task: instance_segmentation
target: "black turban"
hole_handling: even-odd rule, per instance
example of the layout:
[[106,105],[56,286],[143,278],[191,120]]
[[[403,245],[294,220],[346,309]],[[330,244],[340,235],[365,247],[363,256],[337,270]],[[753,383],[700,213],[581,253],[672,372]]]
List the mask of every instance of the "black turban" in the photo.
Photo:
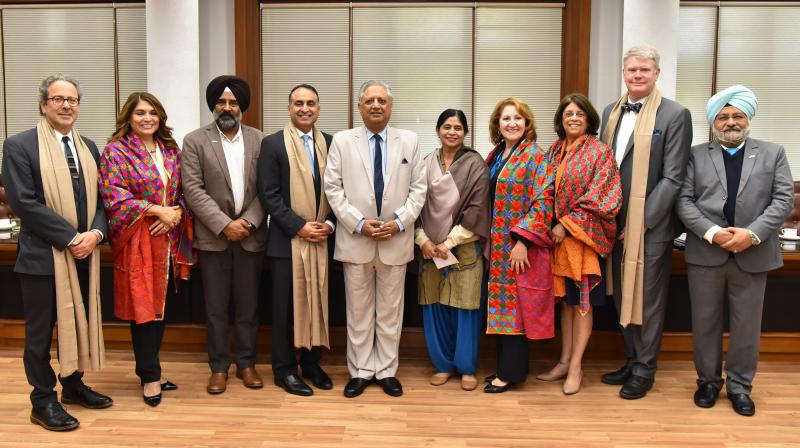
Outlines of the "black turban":
[[206,92],[206,97],[209,109],[213,112],[218,101],[226,87],[230,89],[237,101],[242,112],[246,111],[250,103],[250,89],[248,83],[243,79],[237,76],[223,75],[215,78],[209,83]]

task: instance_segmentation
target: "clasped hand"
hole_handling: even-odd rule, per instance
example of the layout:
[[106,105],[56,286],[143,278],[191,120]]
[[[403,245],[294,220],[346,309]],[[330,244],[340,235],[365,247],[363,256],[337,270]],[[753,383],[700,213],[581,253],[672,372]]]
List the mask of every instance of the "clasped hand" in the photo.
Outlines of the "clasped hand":
[[86,231],[88,232],[79,233],[68,248],[74,259],[83,259],[89,256],[100,241],[100,237],[95,231]]
[[159,218],[148,227],[152,236],[159,236],[165,234],[180,223],[183,213],[183,208],[177,205],[168,207],[156,206],[151,207],[152,214]]
[[313,243],[325,241],[333,229],[326,223],[311,221],[305,223],[303,227],[296,233],[307,242]]
[[436,244],[429,240],[424,243],[420,248],[424,259],[431,259],[435,257],[442,259],[446,259],[448,254],[449,250],[444,243]]
[[728,227],[720,230],[714,234],[713,242],[724,249],[734,253],[739,253],[747,249],[752,246],[752,243],[749,231],[747,229],[735,227]]
[[377,241],[381,241],[386,240],[400,231],[399,226],[396,221],[392,220],[384,222],[374,219],[366,219],[362,228],[361,233],[365,236],[373,239]]

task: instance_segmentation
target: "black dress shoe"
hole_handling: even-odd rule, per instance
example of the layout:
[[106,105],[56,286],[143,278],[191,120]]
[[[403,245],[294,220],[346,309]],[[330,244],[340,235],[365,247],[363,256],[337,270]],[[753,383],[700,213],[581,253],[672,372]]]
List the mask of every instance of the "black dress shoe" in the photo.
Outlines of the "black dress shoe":
[[94,391],[89,387],[84,385],[76,389],[62,389],[62,403],[67,404],[77,404],[90,409],[100,409],[109,407],[113,404],[113,400],[109,397],[100,393]]
[[632,374],[632,369],[630,365],[626,364],[618,370],[604,374],[601,378],[602,382],[609,385],[623,385],[628,379]]
[[50,402],[40,406],[34,406],[31,412],[30,421],[37,424],[50,431],[68,431],[79,427],[79,421],[72,416],[64,409],[60,403],[56,402]]
[[623,398],[631,400],[636,399],[643,398],[652,387],[654,382],[654,378],[648,378],[632,374],[628,379],[620,390],[619,395]]
[[315,387],[325,390],[329,390],[333,388],[333,384],[331,378],[326,374],[320,366],[314,366],[316,368],[302,369],[302,374],[303,378],[309,379]]
[[732,402],[732,406],[735,412],[741,415],[746,416],[753,416],[755,413],[755,404],[750,398],[748,394],[728,394],[728,399]]
[[366,388],[373,381],[368,379],[358,377],[354,377],[349,380],[344,389],[344,396],[348,398],[352,398],[361,395]]
[[386,394],[394,397],[398,397],[402,395],[403,391],[401,383],[397,379],[396,377],[388,377],[376,380]]
[[483,378],[485,383],[490,383],[495,379],[497,378],[497,374],[495,373],[496,374],[491,374]]
[[166,382],[161,383],[161,390],[164,391],[173,391],[178,389],[177,385],[168,380],[164,381]]
[[[514,384],[509,382],[502,386],[493,385],[491,381],[485,385],[484,390],[485,393],[493,393],[491,394],[503,393],[509,390]],[[497,377],[495,376],[492,381]]]
[[276,377],[274,381],[276,385],[282,388],[288,393],[300,396],[309,396],[313,395],[313,391],[296,373],[291,373],[281,378]]
[[149,396],[143,395],[143,399],[146,404],[152,407],[155,407],[159,405],[162,399],[162,394],[160,393],[154,396]]
[[719,390],[711,383],[700,383],[694,395],[694,402],[698,407],[705,408],[709,408],[713,407],[719,394]]

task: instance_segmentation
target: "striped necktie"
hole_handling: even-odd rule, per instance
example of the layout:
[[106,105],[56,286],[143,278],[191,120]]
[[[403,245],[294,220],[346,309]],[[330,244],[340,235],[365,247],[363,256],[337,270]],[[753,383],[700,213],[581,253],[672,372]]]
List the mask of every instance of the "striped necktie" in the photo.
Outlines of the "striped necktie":
[[63,136],[62,141],[64,145],[64,151],[66,159],[67,164],[69,169],[72,180],[73,188],[76,193],[79,189],[79,173],[77,163],[75,157],[74,157],[69,145],[70,138],[67,136]]

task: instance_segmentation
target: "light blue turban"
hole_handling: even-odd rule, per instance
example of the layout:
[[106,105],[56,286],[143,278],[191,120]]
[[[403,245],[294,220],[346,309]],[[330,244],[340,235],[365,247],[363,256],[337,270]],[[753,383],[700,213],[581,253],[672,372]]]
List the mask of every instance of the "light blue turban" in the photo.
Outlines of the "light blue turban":
[[749,89],[742,85],[734,85],[719,92],[710,98],[707,104],[706,111],[706,117],[710,126],[713,126],[715,118],[726,105],[734,106],[748,116],[748,120],[752,120],[756,113],[758,105],[758,101],[754,93]]

